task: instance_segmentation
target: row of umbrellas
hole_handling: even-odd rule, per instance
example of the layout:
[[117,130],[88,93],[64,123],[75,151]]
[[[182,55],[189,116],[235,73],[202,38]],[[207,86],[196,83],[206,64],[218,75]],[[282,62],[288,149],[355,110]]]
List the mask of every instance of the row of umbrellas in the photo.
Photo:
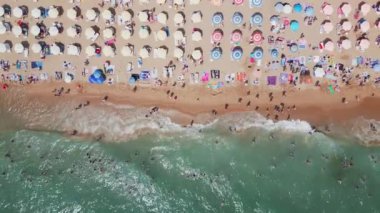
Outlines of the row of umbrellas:
[[[35,43],[31,45],[30,49],[35,53],[40,53],[48,48],[48,52],[53,55],[58,55],[63,53],[65,49],[64,45],[61,43],[57,42],[52,44],[53,45],[48,45],[43,42],[39,42],[41,43]],[[0,43],[0,53],[3,53],[10,52],[12,47],[13,47],[14,52],[18,54],[22,54],[26,51],[25,50],[29,49],[29,43],[25,41],[23,42],[17,43],[13,45],[10,41],[7,41]],[[69,55],[79,55],[81,51],[81,45],[77,43],[75,43],[67,45],[66,49],[66,53]]]

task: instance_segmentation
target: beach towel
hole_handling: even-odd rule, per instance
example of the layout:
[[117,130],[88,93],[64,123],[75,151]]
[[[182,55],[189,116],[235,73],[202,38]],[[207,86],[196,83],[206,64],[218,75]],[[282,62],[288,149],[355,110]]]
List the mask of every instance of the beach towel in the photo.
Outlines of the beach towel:
[[276,80],[277,80],[276,76],[268,76],[267,79],[267,85],[270,85],[275,86],[276,84]]
[[31,64],[31,68],[33,69],[37,69],[42,70],[43,68],[43,62],[41,61],[32,61]]
[[279,78],[280,82],[280,84],[287,84],[288,82],[288,74],[286,73],[281,73]]
[[204,84],[205,83],[209,81],[209,73],[204,71],[202,74],[201,80]]

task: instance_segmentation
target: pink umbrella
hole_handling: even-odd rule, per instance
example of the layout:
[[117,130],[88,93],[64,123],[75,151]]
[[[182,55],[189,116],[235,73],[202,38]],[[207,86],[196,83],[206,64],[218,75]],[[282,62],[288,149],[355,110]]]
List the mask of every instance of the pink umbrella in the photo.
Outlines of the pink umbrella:
[[332,15],[334,11],[332,5],[326,2],[324,4],[323,2],[322,9],[323,14],[328,16]]
[[370,12],[371,8],[371,6],[367,3],[363,2],[359,4],[360,12],[361,12],[363,16],[365,16]]
[[351,13],[352,9],[351,5],[349,3],[345,2],[346,3],[342,3],[340,7],[340,8],[342,12],[346,17]]
[[256,43],[258,43],[262,41],[263,39],[262,32],[258,30],[257,30],[253,32],[251,36],[251,40]]
[[236,5],[240,5],[244,3],[244,0],[233,0],[233,4]]
[[364,38],[362,38],[359,42],[359,49],[362,51],[364,51],[368,49],[370,45],[370,43],[368,39]]
[[242,37],[242,32],[239,30],[234,30],[232,33],[231,37],[231,41],[233,42],[237,42],[241,41]]
[[347,20],[348,21],[344,21],[342,24],[342,29],[345,31],[350,31],[352,28],[352,23],[351,22]]
[[335,47],[334,43],[330,40],[326,40],[324,44],[324,48],[325,50],[330,52],[334,51]]
[[218,29],[214,30],[214,31],[212,35],[212,38],[213,42],[219,42],[221,41],[223,37],[223,33],[222,30]]

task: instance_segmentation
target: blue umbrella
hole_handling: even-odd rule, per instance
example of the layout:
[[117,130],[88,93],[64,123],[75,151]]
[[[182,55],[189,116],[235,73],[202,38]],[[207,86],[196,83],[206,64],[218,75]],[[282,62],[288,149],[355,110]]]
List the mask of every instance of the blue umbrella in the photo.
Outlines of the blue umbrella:
[[240,47],[235,47],[232,52],[232,58],[235,60],[240,60],[242,58],[243,52],[242,48]]
[[243,21],[243,14],[239,12],[235,12],[233,15],[232,20],[233,24],[238,25],[242,23]]
[[292,20],[290,23],[290,29],[294,32],[298,31],[299,29],[299,22],[295,20]]
[[279,23],[280,19],[277,15],[275,15],[271,17],[270,20],[271,25],[277,25]]
[[212,22],[214,25],[218,25],[222,23],[223,21],[223,14],[221,12],[218,12],[214,13],[214,14],[212,18]]
[[311,6],[309,6],[305,8],[305,12],[307,16],[313,16],[314,14],[314,8]]
[[277,2],[275,5],[275,9],[277,13],[281,13],[283,10],[284,5],[283,4],[282,2]]
[[375,72],[380,72],[380,63],[377,63],[372,66],[374,67],[372,67]]
[[89,82],[93,84],[102,84],[106,79],[106,78],[102,70],[100,69],[96,69],[98,70],[95,70],[93,74],[89,76]]
[[262,0],[250,0],[250,4],[253,6],[257,7],[261,7],[263,2]]
[[222,54],[222,49],[219,47],[215,47],[211,52],[211,57],[213,60],[217,60],[221,58]]
[[271,55],[273,58],[277,58],[279,54],[278,50],[276,49],[272,49],[271,51]]
[[256,13],[252,15],[250,20],[251,24],[255,24],[259,26],[261,26],[263,21],[263,17],[261,13]]
[[251,57],[252,57],[257,60],[262,59],[263,57],[263,49],[261,47],[258,47],[254,48],[254,49],[251,55]]
[[297,13],[301,13],[303,9],[302,5],[300,3],[296,3],[295,5],[294,3],[293,10]]
[[298,45],[294,43],[292,44],[291,44],[290,49],[291,53],[292,51],[293,53],[298,51]]

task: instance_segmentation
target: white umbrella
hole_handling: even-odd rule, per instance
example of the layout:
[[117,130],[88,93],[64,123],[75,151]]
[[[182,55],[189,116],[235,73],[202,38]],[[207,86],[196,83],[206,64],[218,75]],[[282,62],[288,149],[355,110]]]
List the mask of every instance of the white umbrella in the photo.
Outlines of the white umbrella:
[[179,59],[179,58],[183,57],[184,53],[184,51],[180,48],[176,47],[174,50],[173,55],[174,57]]
[[67,46],[67,54],[70,55],[79,55],[80,53],[80,48],[79,50],[78,46],[70,44],[70,45]]
[[352,46],[351,40],[347,39],[344,39],[341,44],[342,48],[346,50],[350,49]]
[[347,3],[345,3],[341,5],[341,9],[343,13],[346,17],[351,13],[352,9],[351,5]]
[[65,72],[64,78],[64,82],[67,83],[71,83],[71,82],[73,79],[72,74],[66,73]]
[[174,23],[177,25],[182,24],[184,21],[184,17],[182,13],[176,13],[174,17]]
[[335,47],[334,43],[331,41],[327,41],[324,46],[326,46],[324,48],[325,50],[330,52],[334,51]]
[[144,39],[148,38],[149,34],[149,30],[145,27],[141,27],[139,30],[139,37],[143,39]]
[[192,22],[194,23],[198,23],[202,21],[202,15],[200,11],[196,11],[198,12],[194,12],[191,17]]
[[34,8],[31,12],[31,16],[36,19],[40,18],[41,16],[41,10],[38,8]]
[[179,30],[177,30],[176,32],[175,30],[174,37],[175,40],[180,40],[184,38],[183,32]]
[[132,17],[131,13],[128,11],[122,11],[120,15],[121,19],[124,21],[131,21]]
[[361,23],[360,24],[360,30],[364,33],[365,33],[370,29],[370,25],[368,21],[364,20],[366,21],[364,21]]
[[40,44],[36,43],[32,44],[31,48],[32,52],[36,53],[40,53],[42,50],[42,48]]
[[131,47],[126,45],[127,46],[123,46],[121,50],[121,54],[126,57],[134,56],[133,55],[133,51]]
[[163,48],[157,48],[156,50],[155,48],[156,54],[156,58],[162,59],[166,59],[167,53],[167,49]]
[[370,12],[371,8],[371,6],[367,3],[363,3],[360,7],[360,12],[361,12],[363,16],[365,16]]
[[181,5],[183,5],[184,4],[184,0],[174,0],[174,4]]
[[77,12],[74,8],[70,8],[67,12],[67,17],[72,20],[76,20],[77,16],[78,16]]
[[22,28],[20,26],[16,25],[12,27],[12,31],[15,36],[17,37],[21,35],[22,33]]
[[189,3],[191,5],[198,5],[200,2],[200,0],[190,0]]
[[61,52],[61,51],[58,45],[54,44],[50,46],[50,50],[51,54],[55,55],[59,55]]
[[41,31],[39,26],[35,25],[33,25],[30,29],[31,34],[35,36],[39,35]]
[[157,15],[157,20],[160,24],[165,25],[166,25],[167,19],[168,19],[167,14],[166,14],[162,12]]
[[15,7],[12,12],[13,16],[17,18],[21,18],[23,15],[23,10],[19,7]]
[[291,4],[285,4],[283,7],[283,11],[282,12],[286,14],[290,14],[292,11],[292,6],[289,5]]
[[52,26],[50,27],[49,27],[48,31],[50,36],[57,36],[59,33],[59,31],[57,27],[56,26]]
[[91,45],[92,46],[87,46],[86,51],[85,49],[85,53],[89,56],[94,56],[95,54],[95,47]]
[[97,14],[95,10],[91,9],[88,9],[90,10],[87,10],[85,15],[88,20],[93,21],[97,18]]
[[328,33],[332,32],[332,31],[334,27],[332,23],[333,22],[327,21],[329,22],[325,22],[322,27],[323,27],[323,31],[328,34]]
[[362,51],[364,51],[368,49],[370,45],[370,43],[368,39],[361,39],[359,42],[359,49]]
[[92,27],[90,27],[86,29],[85,32],[85,37],[88,39],[90,39],[95,36],[95,32],[96,33]]
[[113,29],[111,28],[107,28],[103,30],[103,37],[106,39],[111,39],[113,37],[114,33]]
[[105,57],[113,57],[115,56],[115,52],[113,48],[109,46],[104,46],[106,47],[103,47],[102,51]]
[[140,48],[139,55],[140,57],[144,59],[149,57],[150,53],[149,55],[149,50],[145,47],[141,49]]
[[59,13],[58,9],[54,7],[51,7],[50,9],[49,7],[48,14],[49,17],[54,19],[58,17]]
[[5,26],[0,22],[0,33],[1,35],[6,33],[7,30]]
[[200,31],[194,31],[192,34],[192,40],[194,41],[198,41],[202,40],[202,35]]
[[126,40],[130,39],[131,35],[132,35],[131,30],[125,29],[121,31],[121,37]]
[[3,6],[0,6],[0,17],[2,17],[3,16],[5,12]]
[[149,0],[140,0],[138,1],[142,4],[148,4],[149,2]]
[[350,21],[344,21],[342,24],[342,29],[345,31],[350,31],[352,29],[352,25]]
[[148,17],[149,19],[148,14],[146,11],[140,11],[138,14],[138,18],[140,22],[148,22]]
[[72,26],[68,28],[66,32],[68,34],[66,35],[73,38],[77,36],[77,31],[75,27],[73,26]]
[[202,52],[198,49],[194,50],[192,53],[192,57],[194,60],[198,60],[201,59],[202,55]]
[[166,0],[156,0],[156,3],[160,5],[165,4]]
[[322,9],[323,14],[329,16],[333,14],[334,10],[332,6],[330,5],[332,4],[326,4]]
[[107,9],[103,11],[102,14],[103,19],[108,20],[110,20],[113,16],[112,12],[108,9]]
[[161,41],[164,41],[167,37],[167,35],[165,31],[163,30],[161,30],[157,32],[157,39]]
[[24,47],[21,43],[17,43],[14,45],[14,49],[15,53],[20,54],[24,52]]
[[7,50],[6,44],[4,43],[0,43],[0,53],[5,53]]

